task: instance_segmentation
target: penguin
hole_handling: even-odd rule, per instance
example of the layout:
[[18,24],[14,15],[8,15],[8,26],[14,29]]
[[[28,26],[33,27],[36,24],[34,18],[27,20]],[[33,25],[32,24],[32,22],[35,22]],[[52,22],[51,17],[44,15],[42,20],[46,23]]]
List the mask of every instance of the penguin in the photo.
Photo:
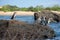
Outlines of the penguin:
[[35,22],[39,17],[39,14],[38,13],[34,13],[34,18]]
[[42,16],[41,19],[41,24],[43,25],[47,25],[47,18],[44,16]]
[[46,21],[46,17],[44,17],[46,16],[42,17],[42,25],[47,25]]
[[43,25],[47,25],[48,23],[48,19],[45,15],[44,19],[44,23],[46,24]]
[[16,18],[15,17],[16,12],[15,11],[11,18],[12,19]]
[[41,18],[39,17],[36,21],[36,23],[40,23],[41,25]]

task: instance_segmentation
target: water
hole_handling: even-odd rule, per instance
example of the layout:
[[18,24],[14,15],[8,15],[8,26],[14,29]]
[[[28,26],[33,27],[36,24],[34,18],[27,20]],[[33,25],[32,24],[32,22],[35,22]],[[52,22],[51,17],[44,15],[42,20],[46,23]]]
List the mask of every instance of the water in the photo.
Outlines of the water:
[[52,23],[48,25],[53,29],[54,29],[55,33],[56,33],[56,37],[50,40],[60,40],[60,22],[58,23]]
[[[34,19],[33,20],[33,16],[17,16],[13,19],[15,20],[22,21],[30,23],[33,23]],[[12,17],[10,16],[0,16],[0,19],[5,20],[12,20],[10,18]]]
[[[60,40],[60,22],[58,23],[52,23],[48,25],[53,29],[54,29],[55,33],[56,33],[56,37],[52,39],[45,39],[48,40]],[[32,16],[17,16],[13,19],[15,20],[22,21],[30,23],[33,23],[34,21],[34,17]],[[0,16],[0,21],[1,19],[6,20],[10,20],[11,16]]]

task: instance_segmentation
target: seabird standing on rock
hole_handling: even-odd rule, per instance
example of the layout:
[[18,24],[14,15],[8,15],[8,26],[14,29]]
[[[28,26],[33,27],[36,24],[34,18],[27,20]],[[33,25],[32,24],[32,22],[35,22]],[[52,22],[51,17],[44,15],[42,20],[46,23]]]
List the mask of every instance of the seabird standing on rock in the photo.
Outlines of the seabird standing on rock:
[[11,18],[12,19],[14,19],[16,15],[15,16],[16,12],[15,11]]
[[36,23],[40,23],[41,25],[41,21],[42,21],[40,17],[36,20]]
[[35,22],[39,17],[39,14],[38,13],[34,13],[34,18]]

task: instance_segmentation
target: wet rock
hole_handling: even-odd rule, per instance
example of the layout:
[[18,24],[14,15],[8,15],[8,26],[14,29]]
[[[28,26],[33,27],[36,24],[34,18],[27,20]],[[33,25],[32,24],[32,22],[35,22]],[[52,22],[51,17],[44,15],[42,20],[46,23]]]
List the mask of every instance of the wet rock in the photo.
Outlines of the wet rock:
[[0,40],[43,40],[47,38],[53,38],[55,35],[54,30],[48,26],[44,26],[39,24],[29,24],[21,21],[11,20],[0,20]]

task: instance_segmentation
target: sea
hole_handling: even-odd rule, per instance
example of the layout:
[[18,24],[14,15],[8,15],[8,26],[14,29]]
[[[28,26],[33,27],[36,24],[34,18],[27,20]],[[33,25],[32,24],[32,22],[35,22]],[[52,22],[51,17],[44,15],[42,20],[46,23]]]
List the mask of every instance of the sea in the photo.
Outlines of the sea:
[[[56,37],[55,37],[51,39],[45,39],[48,40],[60,40],[60,22],[56,23],[51,23],[47,25],[50,27],[55,31]],[[23,21],[31,24],[34,23],[34,17],[32,16],[17,16],[13,19],[19,21]],[[11,16],[0,16],[0,20],[11,20]]]

